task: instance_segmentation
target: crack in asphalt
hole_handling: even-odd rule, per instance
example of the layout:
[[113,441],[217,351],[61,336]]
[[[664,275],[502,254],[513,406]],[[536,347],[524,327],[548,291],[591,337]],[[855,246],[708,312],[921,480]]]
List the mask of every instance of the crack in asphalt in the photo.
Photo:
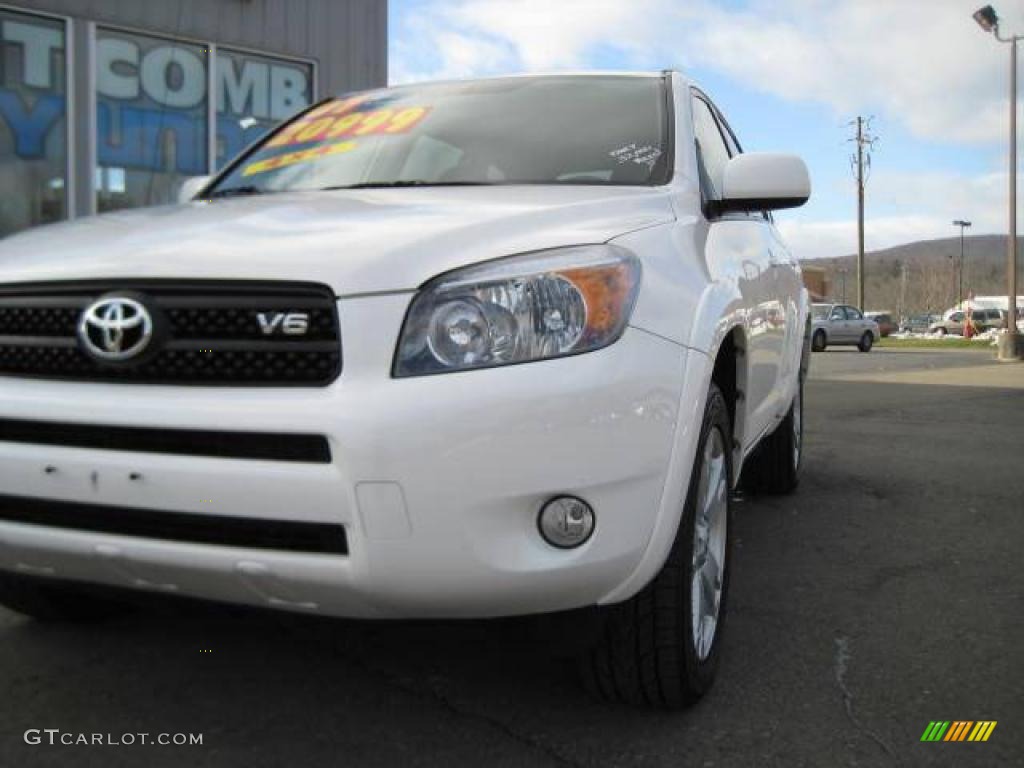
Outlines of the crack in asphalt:
[[870,582],[862,589],[869,594],[879,592],[891,582],[924,573],[925,574],[947,568],[958,564],[955,558],[949,555],[943,555],[938,557],[927,559],[920,562],[891,565],[884,565],[874,569]]
[[876,732],[862,723],[854,712],[853,703],[854,697],[845,680],[849,662],[852,657],[849,639],[841,635],[835,639],[836,651],[834,670],[834,675],[838,686],[843,696],[845,709],[848,718],[855,727],[870,737],[893,760],[896,765],[902,765],[901,761],[889,744]]
[[570,768],[586,768],[584,764],[565,757],[553,748],[535,739],[514,730],[506,723],[482,712],[465,710],[459,707],[446,695],[434,686],[420,687],[388,670],[368,664],[357,658],[336,650],[337,655],[347,663],[368,675],[378,679],[388,686],[416,699],[433,702],[449,714],[461,719],[475,721],[532,750],[541,753],[558,764]]

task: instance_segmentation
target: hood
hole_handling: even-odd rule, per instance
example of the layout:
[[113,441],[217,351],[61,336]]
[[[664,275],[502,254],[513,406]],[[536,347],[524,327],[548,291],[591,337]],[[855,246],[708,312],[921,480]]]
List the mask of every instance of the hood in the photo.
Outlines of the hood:
[[293,280],[326,283],[339,295],[411,290],[438,274],[468,264],[544,248],[602,242],[630,231],[673,220],[672,208],[665,190],[619,187],[494,186],[298,192],[200,202],[114,213],[43,227],[0,240],[0,283],[113,278],[189,278]]

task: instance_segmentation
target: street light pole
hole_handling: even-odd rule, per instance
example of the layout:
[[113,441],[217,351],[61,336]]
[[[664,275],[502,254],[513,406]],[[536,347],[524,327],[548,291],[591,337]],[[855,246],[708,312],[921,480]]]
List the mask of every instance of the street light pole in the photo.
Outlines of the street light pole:
[[[1007,310],[1005,340],[1000,339],[999,359],[1010,361],[1020,359],[1016,321],[1016,309],[1017,213],[1016,199],[1017,187],[1017,128],[1016,124],[1017,100],[1017,44],[1021,36],[1013,36],[1008,39],[1010,43],[1011,59],[1010,87],[1011,91],[1009,177],[1009,238],[1007,254],[1008,305]],[[1003,41],[996,26],[995,34],[998,40]]]
[[1008,300],[1006,326],[1006,332],[1000,335],[998,342],[998,359],[1002,361],[1015,361],[1020,359],[1019,344],[1016,323],[1016,298],[1017,294],[1016,275],[1017,246],[1016,205],[1017,179],[1017,128],[1016,123],[1017,101],[1017,43],[1024,38],[1024,34],[1005,37],[1000,34],[998,17],[992,6],[988,5],[980,9],[972,15],[975,20],[984,31],[993,33],[998,42],[1010,43],[1010,127],[1009,176],[1009,233],[1007,251],[1007,288]]
[[958,305],[961,310],[963,309],[963,286],[964,264],[964,229],[972,226],[972,222],[965,220],[956,220],[951,223],[960,228],[960,255],[959,270],[958,293]]

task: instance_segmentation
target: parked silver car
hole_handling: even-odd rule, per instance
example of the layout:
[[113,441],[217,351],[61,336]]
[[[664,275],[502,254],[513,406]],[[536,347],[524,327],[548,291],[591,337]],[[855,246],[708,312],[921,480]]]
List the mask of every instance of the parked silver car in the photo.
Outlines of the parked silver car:
[[874,320],[866,317],[855,307],[838,304],[813,304],[812,309],[812,350],[821,352],[829,345],[856,345],[861,352],[869,352],[875,341],[881,337],[879,326]]

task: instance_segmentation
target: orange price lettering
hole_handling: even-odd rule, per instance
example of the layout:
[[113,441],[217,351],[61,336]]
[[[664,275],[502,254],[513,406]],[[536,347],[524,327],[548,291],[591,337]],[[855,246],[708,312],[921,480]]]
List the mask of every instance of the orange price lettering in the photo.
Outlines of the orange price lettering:
[[369,111],[350,111],[360,102],[355,98],[337,102],[332,102],[321,106],[299,120],[287,126],[265,144],[266,148],[336,139],[347,136],[393,135],[407,132],[424,119],[430,111],[428,107],[410,107],[397,110],[387,108]]
[[384,132],[390,134],[401,133],[409,130],[422,120],[426,115],[428,111],[426,107],[410,107],[399,111],[389,120],[387,126],[384,127]]
[[356,113],[352,113],[336,119],[327,134],[327,138],[337,138],[342,136],[349,132],[363,120],[363,113]]
[[322,145],[303,150],[286,153],[250,164],[243,171],[243,176],[248,176],[326,157],[350,151],[357,146],[356,142],[347,141]]
[[354,135],[364,135],[377,132],[389,121],[393,114],[393,110],[389,109],[383,109],[364,114],[364,118],[359,127],[353,131]]

